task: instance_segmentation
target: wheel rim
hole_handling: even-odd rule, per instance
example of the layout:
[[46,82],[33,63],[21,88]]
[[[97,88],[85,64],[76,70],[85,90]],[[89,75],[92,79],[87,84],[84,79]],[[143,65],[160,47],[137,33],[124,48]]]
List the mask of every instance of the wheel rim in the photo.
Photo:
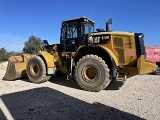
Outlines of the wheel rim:
[[31,75],[36,76],[39,74],[39,67],[37,63],[35,63],[30,66],[30,71]]
[[83,80],[89,83],[92,83],[96,81],[98,76],[98,74],[97,69],[93,66],[87,66],[83,68],[82,71],[82,76]]

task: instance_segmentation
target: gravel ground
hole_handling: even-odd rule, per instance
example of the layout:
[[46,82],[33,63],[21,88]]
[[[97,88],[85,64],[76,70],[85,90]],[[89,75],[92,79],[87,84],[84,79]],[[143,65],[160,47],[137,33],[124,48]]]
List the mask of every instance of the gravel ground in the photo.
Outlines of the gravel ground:
[[152,75],[139,75],[129,78],[124,82],[119,80],[112,82],[108,88],[99,92],[90,92],[80,89],[76,82],[73,80],[66,80],[66,78],[59,78],[53,77],[47,82],[40,84],[35,84],[30,82],[26,78],[25,80],[7,81],[2,80],[3,75],[4,76],[7,64],[7,62],[0,64],[0,111],[0,119],[3,120],[9,119],[10,120],[14,119],[17,120],[56,120],[54,119],[63,120],[86,120],[84,119],[107,120],[115,119],[132,120],[144,119],[153,120],[160,120],[160,76]]

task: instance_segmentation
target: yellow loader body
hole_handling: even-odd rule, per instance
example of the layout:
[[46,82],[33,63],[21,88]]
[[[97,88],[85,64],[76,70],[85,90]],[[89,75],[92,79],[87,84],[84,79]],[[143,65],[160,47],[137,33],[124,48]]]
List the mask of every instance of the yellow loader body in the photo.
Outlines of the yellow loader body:
[[[47,40],[44,40],[44,45],[40,47],[40,51],[35,55],[24,54],[21,56],[12,56],[9,60],[8,65],[4,79],[7,80],[13,80],[28,77],[30,81],[36,83],[40,83],[48,81],[50,77],[53,72],[58,76],[67,75],[67,79],[69,79],[69,76],[74,75],[75,79],[80,87],[85,90],[95,92],[104,89],[109,85],[111,81],[115,80],[121,76],[123,76],[124,80],[129,77],[139,74],[147,74],[155,71],[159,68],[155,63],[145,60],[145,56],[144,35],[143,33],[139,33],[116,31],[112,31],[110,28],[113,20],[109,19],[106,23],[106,30],[102,29],[97,29],[97,31],[93,32],[95,22],[83,16],[79,18],[66,20],[62,21],[61,33],[60,38],[60,44],[55,44],[49,45]],[[56,67],[55,71],[52,70]]]

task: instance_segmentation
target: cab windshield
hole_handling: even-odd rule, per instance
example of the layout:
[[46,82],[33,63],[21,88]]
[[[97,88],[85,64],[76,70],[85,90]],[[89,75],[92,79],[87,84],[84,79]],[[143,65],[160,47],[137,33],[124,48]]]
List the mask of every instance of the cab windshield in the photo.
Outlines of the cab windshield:
[[90,23],[85,23],[84,25],[85,29],[84,33],[85,31],[85,34],[90,34],[88,33],[94,32],[94,25],[93,25]]

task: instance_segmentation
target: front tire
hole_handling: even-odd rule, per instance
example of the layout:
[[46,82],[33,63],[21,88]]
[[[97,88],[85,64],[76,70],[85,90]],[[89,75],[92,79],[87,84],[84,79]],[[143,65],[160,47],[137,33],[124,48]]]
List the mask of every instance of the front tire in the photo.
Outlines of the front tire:
[[28,77],[31,82],[36,83],[40,83],[45,82],[49,80],[51,76],[47,76],[47,73],[46,66],[42,58],[38,56],[34,55],[36,56],[33,56],[28,60],[26,68],[26,72]]
[[92,55],[87,55],[81,58],[77,64],[75,68],[75,78],[77,82],[80,86],[83,89],[88,91],[97,92],[101,90],[106,88],[109,84],[111,80],[110,79],[109,69],[107,65],[104,60],[96,55],[94,55],[90,54]]

